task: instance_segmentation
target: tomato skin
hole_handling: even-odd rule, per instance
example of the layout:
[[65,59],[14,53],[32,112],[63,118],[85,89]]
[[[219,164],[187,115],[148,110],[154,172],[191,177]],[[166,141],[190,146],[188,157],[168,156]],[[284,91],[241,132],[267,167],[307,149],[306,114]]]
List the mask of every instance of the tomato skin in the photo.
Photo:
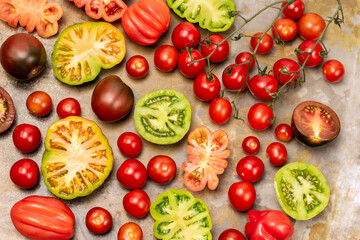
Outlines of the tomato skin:
[[57,112],[58,116],[62,119],[65,118],[69,116],[80,116],[81,114],[81,108],[80,104],[76,99],[72,98],[65,98],[58,103],[57,108]]
[[[305,66],[310,67],[315,67],[321,64],[323,60],[323,59],[320,54],[324,50],[320,43],[318,43],[309,58],[305,65]],[[305,41],[299,45],[298,49],[303,51],[306,52],[310,52],[314,46],[315,46],[316,42],[315,40],[307,40]],[[298,59],[301,64],[303,64],[309,54],[307,53],[298,53],[297,56]]]
[[217,124],[223,124],[229,121],[230,118],[232,113],[232,107],[230,101],[226,99],[222,98],[218,97],[220,98],[215,98],[215,99],[211,101],[209,108],[209,115],[212,121]]
[[[224,40],[223,36],[217,34],[213,34],[206,38],[201,42],[201,51],[205,57],[209,56],[217,46],[214,44],[218,44]],[[218,63],[224,61],[227,57],[229,53],[229,44],[227,40],[220,45],[218,47],[208,60],[213,63]],[[210,45],[205,42],[207,41],[209,40],[211,41]]]
[[298,22],[298,32],[301,38],[305,40],[317,40],[321,35],[326,26],[325,22],[321,16],[315,13],[310,12],[303,15],[301,17]]
[[288,71],[289,72],[297,72],[300,68],[299,66],[294,60],[286,58],[282,58],[275,62],[274,66],[273,67],[273,73],[274,77],[278,80],[279,84],[283,85],[287,84],[287,86],[292,85],[295,81],[300,75],[300,72],[293,78],[291,82],[289,82],[291,78],[296,74],[294,73],[290,73],[289,75],[281,73],[280,71],[283,67],[283,69]]
[[[273,46],[273,40],[272,38],[269,34],[265,34],[258,47],[256,53],[261,54],[267,54],[272,50]],[[260,38],[252,37],[250,41],[250,46],[253,51],[255,51],[255,49],[259,41],[259,39]],[[264,33],[263,32],[259,32],[255,34],[253,35],[255,36],[260,36]]]
[[242,147],[245,153],[250,154],[255,154],[259,151],[260,147],[260,141],[254,136],[249,136],[245,138],[242,143]]
[[269,157],[269,160],[272,165],[277,166],[281,166],[285,164],[287,160],[287,150],[285,146],[281,143],[277,142],[273,142],[267,147],[266,151]]
[[52,108],[52,100],[50,96],[45,92],[41,91],[35,91],[28,96],[26,103],[26,105],[29,111],[33,114],[37,116],[45,116],[49,114]]
[[325,62],[322,68],[323,74],[326,80],[332,83],[334,83],[338,82],[342,80],[345,74],[345,69],[342,63],[336,60],[329,60]]
[[[241,90],[239,91],[244,91],[247,87],[247,83],[245,82],[249,82],[249,75],[251,75],[247,73],[247,69],[246,65],[244,65],[236,66],[236,64],[232,64],[225,68],[222,75],[222,81],[225,87],[230,90],[236,91]],[[231,66],[231,73],[229,76],[227,73],[227,69],[230,68]]]
[[128,189],[137,189],[141,188],[146,184],[147,178],[147,172],[145,166],[139,161],[135,159],[127,159],[122,163],[117,172],[117,178],[121,185]]
[[[283,17],[289,18],[293,20],[297,20],[298,19],[303,15],[304,9],[305,9],[304,4],[302,0],[297,0],[291,4],[286,8],[285,9],[282,14],[285,16]],[[288,3],[286,2],[285,2],[281,4],[281,8],[282,8]]]
[[228,194],[229,200],[233,208],[239,211],[246,211],[250,209],[254,204],[256,199],[256,193],[255,189],[251,183],[247,182],[235,182],[237,183],[232,184],[228,191]]
[[207,76],[207,73],[202,73],[198,75],[194,81],[193,86],[193,90],[195,95],[199,100],[207,102],[212,100],[216,97],[217,97],[220,92],[221,86],[220,82],[216,75],[215,75],[211,73],[212,79],[213,80],[209,80]]
[[161,71],[165,72],[169,72],[175,69],[177,65],[178,56],[178,52],[176,48],[170,45],[162,45],[156,49],[154,56],[154,62],[156,67]]
[[133,217],[137,218],[141,218],[146,216],[148,213],[150,209],[150,199],[146,192],[140,189],[136,189],[126,194],[123,199],[123,205],[126,212]]
[[142,240],[143,234],[141,227],[137,224],[132,222],[129,222],[122,225],[119,230],[118,233],[117,239],[120,240]]
[[274,117],[272,109],[270,107],[263,103],[258,103],[253,105],[250,109],[248,113],[248,122],[251,128],[255,130],[261,131],[267,129],[272,124],[271,121],[272,121]]
[[177,170],[176,164],[174,160],[171,158],[167,156],[163,155],[158,155],[150,159],[147,166],[147,172],[149,176],[150,179],[154,182],[160,184],[164,184],[168,183],[175,177]]
[[23,124],[19,125],[14,129],[12,137],[13,137],[13,142],[16,148],[20,151],[24,153],[28,153],[32,152],[36,150],[40,144],[41,140],[41,133],[39,129],[36,126],[28,124]]
[[30,159],[23,159],[19,160],[13,164],[10,170],[10,177],[13,183],[19,187],[21,188],[28,189],[34,187],[37,183],[39,179],[39,168],[35,161],[34,161]]
[[[178,67],[180,71],[185,77],[192,78],[196,78],[197,76],[205,71],[206,61],[204,60],[194,63],[188,66],[191,62],[191,60],[190,56],[187,51],[184,51],[180,53],[178,60]],[[195,49],[191,49],[191,55],[193,60],[197,60],[203,58],[203,54],[199,51]]]
[[236,169],[238,175],[243,181],[252,182],[250,183],[257,182],[261,178],[264,172],[264,164],[260,158],[253,156],[247,156],[243,158],[238,162]]
[[235,229],[226,229],[228,230],[224,230],[220,235],[218,240],[246,240],[246,239],[243,234],[239,231]]
[[[245,63],[249,61],[252,56],[253,55],[249,52],[243,52],[239,53],[235,59],[235,63],[238,64]],[[250,60],[250,67],[249,64],[244,64],[247,68],[251,67],[250,68],[249,70],[253,69],[253,68],[255,64],[255,58],[252,58],[251,62]]]
[[291,140],[293,136],[293,131],[290,125],[286,124],[280,124],[276,127],[275,131],[275,135],[278,140],[282,141],[287,142]]
[[119,137],[117,141],[117,144],[119,149],[124,156],[131,158],[137,157],[141,152],[143,147],[143,144],[141,138],[136,134],[132,132],[123,132]]
[[295,38],[297,34],[297,25],[294,20],[293,20],[289,18],[280,18],[275,22],[274,27],[273,29],[272,27],[272,33],[275,39],[279,34],[281,40],[284,41],[289,41]]
[[254,96],[259,99],[264,101],[271,100],[272,96],[267,92],[274,93],[278,90],[278,81],[271,75],[266,75],[262,76],[256,75],[250,79],[248,86]]
[[126,64],[126,70],[127,72],[131,77],[136,79],[145,77],[148,73],[149,69],[149,65],[147,59],[140,55],[136,55],[134,56],[133,56],[129,59],[128,60]]
[[187,47],[196,49],[200,41],[200,33],[197,29],[192,23],[188,22],[182,22],[175,27],[172,33],[172,42],[176,49],[180,50],[185,50],[186,48]]
[[106,209],[99,207],[93,207],[95,208],[90,209],[87,214],[85,220],[87,229],[95,234],[103,234],[107,232],[111,229],[113,222],[112,215]]

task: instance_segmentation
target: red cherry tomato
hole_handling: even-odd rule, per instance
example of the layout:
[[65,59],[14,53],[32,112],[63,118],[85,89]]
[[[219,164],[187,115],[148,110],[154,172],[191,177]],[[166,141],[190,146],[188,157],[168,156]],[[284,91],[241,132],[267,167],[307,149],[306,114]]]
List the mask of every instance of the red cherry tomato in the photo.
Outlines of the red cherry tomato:
[[[196,78],[197,76],[205,71],[205,67],[206,63],[205,60],[202,60],[194,63],[190,65],[187,65],[191,63],[191,59],[190,56],[187,51],[183,51],[179,56],[178,61],[178,67],[181,73],[185,76],[189,78]],[[192,49],[191,52],[192,60],[198,60],[204,57],[202,53],[196,49]]]
[[279,36],[282,41],[289,41],[295,38],[297,34],[297,25],[295,21],[289,18],[279,18],[274,24],[274,28],[272,28],[272,32],[274,37],[275,38]]
[[286,124],[280,124],[276,127],[275,131],[275,135],[278,140],[282,141],[287,142],[291,140],[293,136],[293,131],[290,125]]
[[223,124],[227,122],[230,119],[232,111],[232,107],[230,102],[229,101],[229,100],[222,98],[216,98],[210,103],[209,110],[209,115],[212,121],[217,124]]
[[[201,51],[205,57],[210,56],[208,55],[213,54],[209,57],[210,62],[217,63],[224,61],[227,57],[229,53],[229,45],[228,41],[225,41],[224,40],[224,39],[225,38],[220,35],[214,34],[206,38],[201,42]],[[216,47],[215,43],[216,44],[220,44],[218,43],[224,41],[222,44],[218,46],[214,53],[212,53]]]
[[169,72],[175,69],[177,64],[178,56],[178,52],[176,48],[170,45],[162,45],[156,49],[154,56],[154,62],[156,67],[160,70],[164,72]]
[[228,193],[229,200],[234,209],[238,210],[239,211],[246,211],[248,210],[254,205],[256,197],[256,193],[255,189],[251,183],[247,182],[237,182],[233,184],[230,186]]
[[[283,12],[284,17],[289,18],[293,20],[295,20],[299,19],[302,15],[305,9],[304,4],[302,0],[297,0],[295,1],[287,7],[285,9]],[[281,8],[283,8],[287,3],[288,2],[284,2],[283,4],[282,2]]]
[[69,116],[80,116],[81,114],[81,107],[79,103],[76,99],[72,98],[67,98],[62,100],[61,100],[57,106],[57,113],[60,118],[65,118]]
[[186,47],[191,48],[196,48],[198,45],[200,41],[200,33],[197,29],[192,23],[187,22],[183,22],[179,24],[178,24],[173,31],[172,36],[172,41],[174,46],[179,50],[185,50]]
[[253,105],[250,109],[248,113],[248,122],[251,128],[259,131],[267,129],[272,123],[274,115],[272,110],[270,107],[263,103],[258,103]]
[[264,172],[264,164],[261,159],[255,156],[246,156],[239,161],[236,168],[237,173],[242,180],[244,181],[251,182],[255,182],[259,180],[262,176]]
[[[310,67],[315,67],[321,64],[323,60],[323,58],[321,55],[321,54],[324,50],[320,43],[318,43],[309,58],[305,65],[305,66]],[[297,53],[297,57],[300,63],[303,64],[308,56],[309,54],[305,52],[311,52],[312,48],[315,46],[316,42],[315,40],[307,40],[305,41],[299,45],[298,49],[306,53]]]
[[340,62],[336,60],[329,60],[325,62],[322,68],[323,72],[323,74],[326,80],[333,83],[338,82],[342,80],[345,74],[345,70],[343,64]]
[[52,100],[50,96],[45,92],[41,91],[35,91],[28,96],[26,103],[26,105],[29,111],[33,114],[37,116],[45,116],[49,114],[52,108]]
[[120,240],[142,240],[143,234],[141,227],[137,224],[132,222],[128,222],[121,226],[118,232],[118,236],[117,239]]
[[143,144],[141,138],[136,134],[132,132],[123,132],[119,137],[117,141],[117,144],[119,149],[124,156],[131,158],[137,157],[141,152],[143,147]]
[[147,172],[149,176],[150,179],[154,182],[160,184],[164,184],[168,183],[175,177],[177,169],[175,161],[171,158],[167,156],[161,155],[160,155],[153,157],[148,163],[147,168]]
[[218,240],[246,240],[246,239],[243,234],[239,231],[235,229],[226,229],[228,230],[224,230],[220,235]]
[[217,97],[220,92],[221,86],[220,82],[216,75],[212,74],[211,73],[212,79],[208,79],[207,74],[208,73],[201,73],[201,74],[197,76],[193,84],[193,90],[195,95],[199,100],[207,102],[212,100],[216,97]]
[[[238,64],[245,63],[244,66],[247,66],[248,69],[249,65],[248,63],[247,63],[250,59],[252,56],[253,55],[249,52],[242,52],[238,54],[235,60],[235,63]],[[255,63],[255,58],[252,58],[250,62],[250,70],[254,67]]]
[[122,184],[125,188],[132,189],[136,189],[141,188],[145,185],[147,178],[147,172],[145,166],[139,161],[135,159],[127,159],[122,163],[117,172],[117,178],[121,185]]
[[41,140],[41,133],[39,129],[36,126],[28,124],[23,124],[19,125],[14,129],[12,137],[13,137],[13,142],[16,148],[20,151],[24,153],[28,153],[32,152],[36,150],[40,144]]
[[140,189],[136,189],[125,195],[123,199],[123,205],[126,212],[133,217],[137,218],[141,218],[146,216],[149,211],[150,207],[150,199],[146,192]]
[[245,153],[250,154],[255,154],[259,151],[260,147],[260,141],[254,136],[249,136],[245,138],[242,143],[242,147],[245,152]]
[[141,78],[145,77],[148,73],[149,69],[149,65],[147,61],[143,56],[139,55],[134,55],[136,56],[133,56],[127,61],[126,66],[126,70],[129,75],[133,78]]
[[10,177],[13,183],[19,187],[21,188],[28,189],[34,187],[37,183],[39,179],[39,170],[38,166],[35,161],[34,161],[30,159],[21,159],[13,164],[10,170]]
[[285,146],[281,143],[277,142],[273,142],[267,147],[266,151],[269,157],[269,160],[272,165],[277,166],[281,166],[285,164],[287,160],[287,150]]
[[113,221],[112,219],[112,215],[105,209],[100,207],[95,207],[91,209],[87,212],[86,219],[86,225],[89,231],[90,231],[95,234],[103,234],[107,232],[111,229]]
[[[273,41],[272,37],[268,34],[265,34],[265,35],[262,40],[261,40],[256,52],[256,53],[261,54],[266,54],[270,52],[272,50],[273,46]],[[259,41],[259,37],[258,39],[257,36],[261,36],[263,33],[261,32],[259,32],[253,35],[256,37],[252,37],[250,41],[250,45],[252,50],[255,51],[256,48]]]
[[225,87],[230,90],[235,91],[239,91],[237,90],[243,91],[247,88],[247,84],[245,81],[249,82],[249,75],[247,71],[247,67],[246,65],[242,65],[236,66],[236,64],[232,64],[225,68],[222,75],[222,80]]
[[[300,71],[294,78],[295,73],[301,68],[299,66],[294,60],[286,58],[281,58],[283,59],[280,59],[276,62],[275,63],[273,67],[273,73],[274,77],[278,80],[279,84],[283,85],[287,84],[287,86],[293,84],[298,77],[300,76]],[[289,74],[282,73],[280,72],[281,70],[286,72],[286,70]],[[291,82],[288,81],[292,80],[291,81]]]
[[278,83],[276,79],[271,75],[266,75],[262,76],[258,75],[255,75],[255,76],[251,78],[248,85],[253,95],[254,96],[259,99],[264,101],[271,100],[272,96],[268,93],[275,93],[278,89]]
[[315,13],[309,13],[302,15],[298,22],[298,32],[301,38],[305,40],[317,40],[321,35],[326,26],[325,22],[321,16]]

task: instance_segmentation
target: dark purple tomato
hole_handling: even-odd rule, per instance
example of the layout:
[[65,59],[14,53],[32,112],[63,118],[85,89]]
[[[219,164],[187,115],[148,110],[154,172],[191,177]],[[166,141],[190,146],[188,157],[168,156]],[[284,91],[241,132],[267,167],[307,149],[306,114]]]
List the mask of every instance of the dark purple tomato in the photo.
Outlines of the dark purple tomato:
[[0,135],[3,131],[4,133],[12,124],[14,120],[15,114],[15,110],[13,102],[11,97],[8,93],[4,88],[0,87]]

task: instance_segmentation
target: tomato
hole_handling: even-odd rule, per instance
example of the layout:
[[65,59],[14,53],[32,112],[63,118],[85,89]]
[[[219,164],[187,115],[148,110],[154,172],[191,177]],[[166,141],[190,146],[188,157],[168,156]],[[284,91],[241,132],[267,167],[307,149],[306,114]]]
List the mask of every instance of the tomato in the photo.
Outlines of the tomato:
[[130,132],[123,132],[119,137],[117,141],[117,144],[120,151],[124,156],[131,158],[137,157],[141,152],[143,147],[143,144],[141,139],[137,134]]
[[274,116],[272,109],[270,107],[263,103],[258,103],[253,105],[250,109],[248,113],[248,122],[251,128],[259,131],[267,129],[272,123]]
[[149,176],[150,179],[154,182],[160,184],[164,184],[168,183],[175,177],[177,170],[176,164],[174,160],[171,158],[167,156],[161,155],[157,155],[150,159],[147,166],[147,172]]
[[255,154],[259,151],[260,147],[260,141],[254,136],[249,136],[245,138],[242,143],[242,147],[245,152],[245,153],[250,154]]
[[91,102],[91,106],[94,112],[100,120],[110,122],[117,121],[121,119],[127,115],[132,110],[134,103],[134,95],[132,89],[122,81],[119,77],[114,75],[110,75],[99,82],[95,88],[92,94]]
[[178,56],[178,52],[176,48],[170,45],[162,45],[156,49],[154,56],[154,62],[156,67],[160,70],[164,72],[169,72],[175,69],[177,64]]
[[282,141],[287,142],[291,140],[293,136],[293,132],[291,126],[283,123],[278,125],[275,130],[275,135],[278,140]]
[[143,56],[139,55],[134,55],[136,56],[133,56],[127,61],[126,66],[126,70],[129,75],[133,78],[141,78],[145,77],[148,73],[149,69],[149,65],[147,61]]
[[[211,54],[210,59],[209,57],[210,62],[217,63],[224,61],[227,57],[229,53],[229,44],[227,40],[224,41],[225,38],[221,35],[213,34],[204,39],[201,43],[201,51],[205,57],[209,56]],[[224,42],[221,44],[219,43]]]
[[224,230],[220,235],[218,240],[246,240],[243,234],[239,231],[235,229],[226,229],[228,230]]
[[146,192],[140,189],[136,189],[126,194],[123,199],[123,205],[126,212],[133,217],[137,218],[141,218],[146,216],[148,213],[150,209],[150,199]]
[[[299,71],[300,67],[299,66],[294,60],[286,58],[282,58],[275,62],[274,66],[273,67],[273,73],[274,77],[278,80],[279,84],[284,85],[286,84],[288,86],[292,84],[294,84],[295,80],[300,76],[300,72],[296,74],[294,78],[295,72]],[[284,71],[285,73],[281,73],[280,71]],[[286,72],[289,74],[285,74]]]
[[232,113],[232,107],[230,101],[227,99],[222,98],[218,97],[220,98],[215,98],[215,99],[211,101],[209,108],[209,115],[212,121],[217,124],[223,124],[229,121],[230,118]]
[[226,149],[229,143],[229,138],[225,131],[221,130],[218,130],[213,133],[205,126],[200,126],[195,129],[189,134],[188,141],[190,145],[186,148],[187,152],[189,155],[188,162],[184,161],[182,166],[185,172],[184,181],[186,187],[192,191],[200,191],[204,189],[206,184],[210,190],[215,190],[219,183],[219,179],[217,175],[224,173],[224,171],[228,164],[226,160],[230,155],[230,150]]
[[157,42],[160,36],[167,31],[170,25],[171,17],[170,11],[167,5],[164,1],[160,0],[154,0],[150,1],[146,0],[140,0],[131,5],[127,10],[123,16],[121,23],[125,33],[131,40],[138,44],[143,45],[151,45]]
[[325,22],[321,16],[315,13],[310,12],[303,15],[301,17],[298,22],[298,30],[300,37],[304,39],[305,40],[316,40],[320,37],[326,26]]
[[247,83],[245,83],[249,81],[249,75],[247,71],[247,69],[248,69],[246,65],[242,65],[236,66],[238,64],[232,64],[225,68],[222,75],[222,81],[225,87],[230,90],[236,91],[241,90],[239,91],[244,91],[247,87]]
[[[304,11],[304,4],[302,0],[296,0],[285,8],[283,12],[284,17],[289,18],[293,20],[295,20],[299,19],[302,15]],[[284,2],[281,4],[281,8],[283,8],[287,3],[288,2]]]
[[203,54],[199,51],[195,49],[191,49],[191,58],[188,52],[186,51],[181,52],[178,59],[178,67],[181,73],[185,76],[189,78],[195,78],[200,74],[204,72],[205,70],[206,61],[204,60],[199,61],[194,63],[190,65],[191,61],[198,60],[204,58]]
[[273,142],[267,147],[266,152],[269,157],[269,160],[272,165],[277,166],[281,166],[285,164],[287,160],[287,150],[285,146],[281,143],[277,142]]
[[57,113],[60,118],[65,118],[69,116],[80,116],[81,114],[81,107],[79,103],[76,99],[72,98],[65,98],[58,103],[57,108]]
[[343,64],[340,62],[336,60],[329,60],[325,62],[322,68],[323,74],[326,80],[333,83],[338,82],[342,80],[345,74],[345,70]]
[[292,223],[289,217],[284,213],[280,211],[276,210],[270,210],[258,211],[253,209],[248,212],[249,221],[245,226],[245,231],[246,235],[250,240],[269,239],[290,240],[294,232],[294,228]]
[[132,222],[128,222],[128,223],[123,224],[118,231],[117,240],[142,240],[143,234],[141,227],[137,224]]
[[[251,60],[252,54],[249,52],[242,52],[238,54],[235,59],[235,63],[238,64],[245,63],[244,65],[251,70],[254,66],[255,64],[255,60],[254,56]],[[251,59],[250,63],[246,63],[250,60]]]
[[274,24],[274,28],[272,28],[272,33],[275,39],[276,38],[279,36],[282,41],[289,41],[295,38],[297,34],[297,26],[295,21],[289,18],[279,18]]
[[27,107],[30,112],[37,116],[44,116],[48,115],[52,108],[52,100],[50,96],[45,92],[41,91],[35,91],[29,95],[27,99],[26,104]]
[[30,188],[34,187],[37,183],[39,179],[39,168],[35,161],[34,161],[30,159],[21,159],[13,164],[10,170],[10,177],[13,183],[18,186],[18,187],[27,189]]
[[135,159],[127,159],[122,163],[117,172],[117,178],[121,185],[129,189],[137,189],[141,188],[146,184],[147,178],[147,172],[145,166],[139,161]]
[[13,142],[16,148],[20,151],[24,153],[28,153],[32,152],[36,150],[40,144],[41,140],[41,133],[39,129],[36,126],[28,124],[21,124],[16,127],[13,132],[12,139],[13,137]]
[[304,52],[305,53],[297,53],[297,57],[300,63],[303,64],[314,46],[315,46],[314,50],[305,64],[305,66],[310,67],[315,67],[321,64],[323,60],[324,56],[322,56],[324,52],[324,50],[320,43],[318,43],[315,47],[316,41],[314,40],[307,40],[305,41],[299,45],[298,49]]
[[236,169],[238,175],[243,181],[252,182],[252,183],[258,181],[262,176],[264,172],[264,164],[260,158],[253,156],[247,156],[243,158],[238,162]]
[[1,46],[0,51],[0,62],[5,71],[11,76],[22,81],[28,80],[37,76],[45,69],[46,63],[46,54],[45,49],[43,45],[38,39],[31,35],[26,33],[19,33],[11,36],[5,40]]
[[19,201],[11,208],[10,215],[12,222],[17,230],[23,235],[28,238],[38,240],[42,239],[61,240],[72,239],[74,232],[74,226],[75,218],[70,208],[60,200],[52,197],[34,196],[29,196]]
[[0,87],[0,134],[4,132],[9,129],[12,124],[13,124],[15,116],[15,109],[13,101],[10,95],[4,88]]
[[268,74],[269,75],[259,76],[261,75],[256,75],[250,79],[248,86],[254,96],[259,99],[264,101],[271,100],[272,96],[268,93],[275,93],[278,89],[278,81],[273,76]]
[[172,42],[176,49],[180,50],[184,50],[187,48],[185,47],[192,48],[197,48],[198,45],[200,41],[200,33],[197,29],[192,23],[188,22],[182,22],[175,27],[172,33]]
[[247,182],[236,182],[231,185],[228,191],[228,197],[232,207],[239,211],[246,211],[250,209],[254,204],[256,199],[256,193],[255,189],[251,183]]
[[196,78],[193,84],[193,90],[195,95],[199,100],[207,102],[212,100],[216,97],[217,97],[220,92],[221,86],[220,82],[216,75],[215,75],[211,73],[211,80],[207,75],[207,73],[200,73]]
[[[256,51],[256,53],[261,54],[265,54],[269,53],[272,49],[273,47],[273,41],[272,37],[268,34],[266,33],[263,38],[260,42],[258,47]],[[255,51],[259,41],[259,38],[257,38],[263,34],[263,32],[259,32],[253,35],[255,36],[251,38],[250,42],[250,46],[253,51]]]
[[85,222],[86,222],[86,226],[88,230],[95,234],[103,234],[107,232],[111,229],[113,221],[112,216],[109,211],[103,208],[99,207],[95,207],[91,209],[90,209],[86,215]]

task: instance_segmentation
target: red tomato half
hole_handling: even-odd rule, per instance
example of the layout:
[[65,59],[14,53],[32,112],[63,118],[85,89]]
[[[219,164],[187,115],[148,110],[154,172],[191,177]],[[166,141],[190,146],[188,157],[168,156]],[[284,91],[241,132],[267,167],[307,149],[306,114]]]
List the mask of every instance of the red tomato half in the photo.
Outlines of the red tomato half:
[[[201,51],[205,57],[210,56],[208,55],[213,54],[209,57],[210,62],[217,63],[224,61],[227,57],[229,53],[229,45],[228,41],[225,41],[224,42],[224,38],[220,35],[214,34],[206,38],[201,42]],[[222,45],[218,45],[217,49],[215,51],[216,45],[214,44],[218,44],[223,41]]]
[[345,74],[345,69],[342,63],[336,60],[329,60],[325,62],[322,68],[323,74],[326,80],[330,82],[334,83],[338,82],[342,80]]
[[[323,58],[321,55],[321,54],[324,50],[320,43],[318,43],[306,63],[305,66],[310,67],[315,67],[321,64],[323,60]],[[298,59],[301,64],[303,64],[307,58],[309,54],[305,52],[311,52],[312,48],[315,46],[316,42],[315,40],[307,40],[305,41],[299,45],[298,49],[304,52],[305,53],[298,53],[297,56]]]
[[193,84],[193,90],[195,95],[199,100],[207,102],[212,100],[216,97],[217,97],[220,92],[221,86],[220,82],[216,75],[212,74],[211,75],[211,79],[208,79],[207,74],[208,73],[201,73],[201,74],[197,76]]
[[321,16],[315,13],[310,13],[303,14],[301,17],[298,22],[298,30],[300,37],[304,39],[305,40],[316,40],[319,38],[326,26],[325,22]]
[[232,64],[224,69],[222,76],[222,81],[225,87],[230,90],[236,91],[241,90],[239,91],[244,91],[247,87],[247,83],[245,83],[249,81],[249,75],[247,71],[247,64],[243,65],[235,66],[238,64]]
[[156,67],[160,70],[164,72],[169,72],[175,69],[177,64],[178,56],[178,52],[176,48],[170,45],[162,45],[156,49],[154,56],[154,62]]
[[137,218],[141,218],[146,216],[150,209],[150,203],[151,205],[150,199],[146,192],[140,189],[136,189],[125,195],[123,199],[123,205],[126,212],[133,217]]
[[248,85],[253,95],[254,96],[259,99],[264,101],[271,100],[272,96],[268,93],[275,93],[278,89],[278,83],[276,79],[271,75],[266,75],[262,76],[258,75],[255,75],[255,76],[251,78]]
[[16,127],[13,132],[12,139],[13,137],[13,142],[16,148],[20,151],[24,153],[28,153],[32,152],[36,150],[40,144],[41,140],[41,133],[39,129],[36,126],[28,124],[21,124]]
[[[254,67],[255,63],[255,59],[254,56],[251,60],[252,54],[249,52],[242,52],[238,54],[235,60],[236,65],[237,64],[245,63],[244,65],[248,67],[246,68],[250,68],[250,70]],[[250,66],[248,62],[251,58],[250,64]]]
[[235,209],[239,211],[246,211],[250,209],[254,204],[256,199],[256,193],[255,189],[251,183],[247,182],[237,182],[233,184],[232,184],[228,191],[228,197],[230,202],[234,209]]
[[255,130],[261,131],[267,129],[272,123],[274,117],[272,109],[270,107],[263,103],[258,103],[253,105],[250,109],[248,113],[248,122],[251,128]]
[[85,220],[87,229],[95,234],[103,234],[107,232],[111,229],[113,221],[112,219],[112,215],[106,209],[99,207],[95,207],[91,209],[90,209],[87,214]]
[[[289,18],[293,20],[295,20],[299,19],[302,15],[305,9],[304,4],[302,0],[296,0],[287,7],[284,9],[283,13],[284,17]],[[281,4],[282,9],[287,3],[288,2],[285,2]]]
[[172,42],[175,48],[179,50],[184,50],[187,48],[185,47],[192,48],[197,48],[198,45],[200,41],[200,33],[197,29],[192,23],[188,22],[182,22],[175,27],[172,34]]
[[160,184],[164,184],[168,183],[175,177],[177,169],[175,161],[171,158],[167,156],[161,155],[160,155],[153,157],[148,163],[147,167],[147,171],[150,179],[154,182]]
[[[274,66],[273,67],[273,73],[274,77],[278,80],[279,84],[284,85],[286,84],[289,85],[293,84],[298,77],[300,76],[300,71],[294,78],[295,73],[301,68],[299,66],[294,60],[286,58],[282,58],[275,62]],[[284,73],[279,72],[284,70]],[[285,74],[286,71],[289,74]]]
[[191,63],[191,60],[198,60],[204,58],[203,54],[199,51],[195,49],[191,49],[191,58],[187,51],[183,51],[179,56],[178,61],[178,67],[181,73],[185,76],[189,78],[196,78],[197,76],[205,71],[206,61],[204,60],[199,61],[189,65],[187,65]]
[[21,159],[13,164],[10,170],[10,177],[14,184],[21,188],[25,188],[26,189],[34,187],[37,183],[39,179],[39,168],[35,161],[34,161],[30,159]]
[[[268,34],[265,34],[263,38],[260,42],[258,47],[256,51],[256,53],[261,54],[265,54],[269,53],[272,49],[273,47],[273,41],[272,37]],[[250,47],[254,52],[258,44],[259,40],[257,37],[262,35],[264,33],[260,32],[253,35],[256,37],[253,37],[252,37],[250,41]]]
[[289,41],[293,39],[294,39],[297,34],[297,26],[294,20],[293,20],[289,18],[281,18],[275,21],[274,28],[272,28],[272,32],[274,37],[275,38],[279,36],[282,41]]

